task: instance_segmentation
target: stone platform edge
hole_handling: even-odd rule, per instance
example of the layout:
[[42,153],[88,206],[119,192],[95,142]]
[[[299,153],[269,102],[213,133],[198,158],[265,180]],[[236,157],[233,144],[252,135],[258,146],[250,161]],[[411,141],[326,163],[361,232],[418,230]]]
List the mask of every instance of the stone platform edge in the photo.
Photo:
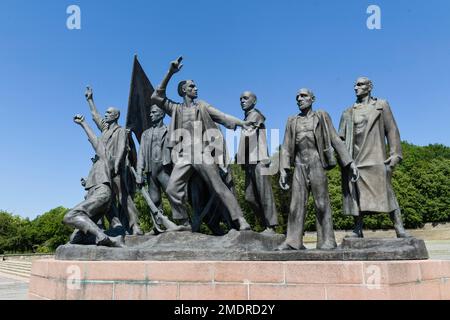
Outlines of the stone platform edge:
[[287,261],[280,262],[217,261],[63,261],[51,259],[33,261],[29,290],[29,299],[72,300],[121,300],[125,299],[168,300],[334,300],[422,300],[426,299],[441,300],[450,300],[450,261],[431,260],[399,261]]

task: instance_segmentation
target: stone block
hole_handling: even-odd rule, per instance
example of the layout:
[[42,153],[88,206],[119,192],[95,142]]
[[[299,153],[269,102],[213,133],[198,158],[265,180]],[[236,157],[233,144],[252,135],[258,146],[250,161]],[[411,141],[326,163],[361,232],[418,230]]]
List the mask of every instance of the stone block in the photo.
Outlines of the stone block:
[[253,262],[216,262],[214,265],[215,272],[214,273],[214,281],[219,282],[229,282],[272,283],[284,283],[285,278],[284,271],[284,264],[281,262],[261,262],[257,263]]
[[147,285],[147,299],[150,300],[176,300],[178,297],[178,284],[172,284],[156,283],[152,283]]
[[180,284],[179,289],[179,299],[182,300],[248,300],[248,285],[240,284]]
[[213,263],[209,262],[176,261],[166,262],[153,261],[149,262],[146,262],[148,280],[151,281],[176,282],[212,282],[214,278],[214,268]]
[[88,266],[86,274],[86,278],[90,280],[127,280],[142,281],[146,280],[146,267],[144,263],[137,261],[109,261],[107,262],[102,262],[92,263]]
[[32,262],[31,275],[41,276],[42,277],[46,277],[48,274],[48,266],[49,260],[36,260]]
[[413,283],[421,280],[420,265],[419,261],[387,261],[377,262],[363,262],[365,283],[372,284],[385,284],[392,285],[396,284]]
[[112,300],[113,296],[113,283],[85,283],[82,298],[84,300]]
[[145,300],[147,297],[147,288],[146,284],[140,284],[120,283],[115,283],[114,286],[114,300]]
[[269,284],[251,284],[250,287],[249,299],[252,300],[325,300],[326,298],[325,285],[291,285]]
[[48,272],[47,276],[50,278],[60,280],[64,280],[69,277],[72,279],[81,280],[85,279],[85,270],[87,265],[86,262],[78,261],[60,261],[54,260],[54,263],[49,263]]
[[432,280],[428,281],[425,281],[411,285],[412,293],[412,299],[417,300],[440,300],[441,298],[441,281],[439,280]]
[[440,286],[441,299],[444,300],[450,300],[450,275],[449,277],[441,279]]
[[285,268],[286,278],[286,283],[291,284],[363,284],[362,267],[362,262],[340,262],[331,261],[327,262],[286,262]]

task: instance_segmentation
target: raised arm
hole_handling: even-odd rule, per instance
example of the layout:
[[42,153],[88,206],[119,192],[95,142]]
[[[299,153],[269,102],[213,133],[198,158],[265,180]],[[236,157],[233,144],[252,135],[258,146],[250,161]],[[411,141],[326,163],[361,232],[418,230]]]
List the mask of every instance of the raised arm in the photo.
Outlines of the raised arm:
[[74,122],[82,127],[86,133],[89,141],[93,147],[96,153],[99,157],[104,158],[105,156],[105,149],[101,147],[98,137],[95,134],[92,129],[86,122],[84,116],[80,115],[76,115],[75,117],[74,115]]
[[97,109],[93,99],[93,92],[92,88],[88,86],[85,93],[85,96],[89,105],[89,106],[93,120],[101,132],[105,131],[107,128],[107,126]]
[[166,89],[168,84],[170,80],[174,74],[180,71],[183,66],[182,61],[181,55],[177,60],[171,62],[170,67],[167,73],[163,79],[161,83],[154,92],[152,96],[152,104],[155,104],[165,111],[168,115],[172,115],[172,110],[173,112],[174,105],[171,101],[166,98]]

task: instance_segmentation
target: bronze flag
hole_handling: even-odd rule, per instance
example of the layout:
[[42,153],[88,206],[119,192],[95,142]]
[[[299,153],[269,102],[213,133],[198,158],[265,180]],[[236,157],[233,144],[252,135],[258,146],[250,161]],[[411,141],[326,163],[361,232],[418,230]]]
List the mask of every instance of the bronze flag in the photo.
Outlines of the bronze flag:
[[151,96],[154,91],[154,89],[151,83],[138,60],[137,55],[135,55],[134,58],[133,68],[131,80],[126,125],[127,129],[133,132],[140,144],[141,137],[143,132],[150,127],[150,118]]

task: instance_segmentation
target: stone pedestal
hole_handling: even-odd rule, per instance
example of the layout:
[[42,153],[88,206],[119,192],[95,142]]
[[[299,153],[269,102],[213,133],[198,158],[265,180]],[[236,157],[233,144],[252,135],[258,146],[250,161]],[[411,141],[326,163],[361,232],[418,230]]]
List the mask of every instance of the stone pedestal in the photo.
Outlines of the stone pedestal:
[[280,234],[263,234],[250,231],[244,231],[240,232],[232,230],[226,235],[219,237],[189,232],[170,232],[155,236],[127,236],[125,240],[127,248],[111,248],[92,245],[69,245],[60,246],[56,251],[56,259],[61,260],[98,261],[224,261],[350,261],[422,260],[428,259],[428,254],[424,241],[416,238],[398,239],[344,239],[341,245],[334,250],[300,250],[274,251],[285,240],[285,236]]
[[61,261],[51,259],[33,261],[29,291],[30,299],[85,299],[94,300],[126,299],[185,300],[193,299],[202,300],[212,299],[227,300],[298,300],[309,299],[322,300],[347,299],[450,299],[450,261],[417,260],[413,261],[240,261],[81,261]]

